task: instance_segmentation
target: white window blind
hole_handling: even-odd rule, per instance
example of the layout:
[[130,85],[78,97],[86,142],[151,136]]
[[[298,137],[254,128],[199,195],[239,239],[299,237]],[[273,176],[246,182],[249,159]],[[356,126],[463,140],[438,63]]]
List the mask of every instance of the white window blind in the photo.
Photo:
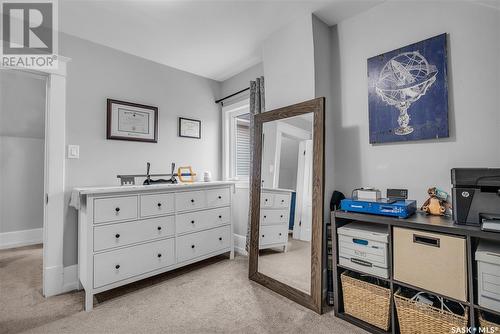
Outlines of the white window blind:
[[250,139],[249,122],[245,120],[237,120],[236,132],[235,159],[235,171],[237,177],[249,177],[250,161]]

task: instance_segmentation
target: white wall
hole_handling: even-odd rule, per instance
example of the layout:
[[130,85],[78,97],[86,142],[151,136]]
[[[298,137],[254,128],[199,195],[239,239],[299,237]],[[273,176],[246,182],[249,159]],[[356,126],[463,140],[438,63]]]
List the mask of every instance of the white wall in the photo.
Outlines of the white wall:
[[[327,128],[327,133],[333,131],[335,138],[335,185],[347,195],[354,188],[361,186],[375,186],[384,191],[387,187],[408,188],[410,198],[417,199],[420,205],[425,199],[427,187],[434,185],[450,191],[450,169],[454,167],[500,167],[500,113],[499,109],[500,75],[500,11],[470,2],[394,2],[390,1],[342,22],[332,29],[333,57],[334,87],[337,118],[333,128]],[[443,33],[448,33],[448,54],[449,116],[450,138],[397,144],[370,145],[368,135],[367,58]]]
[[287,106],[292,104],[309,100],[315,97],[314,76],[314,57],[312,27],[312,15],[306,15],[294,21],[278,31],[271,34],[263,43],[262,53],[265,81],[266,110],[270,111],[276,108]]
[[[220,83],[136,57],[104,46],[62,34],[60,41],[60,53],[73,59],[68,66],[67,87],[67,144],[80,145],[80,160],[66,160],[66,194],[68,201],[71,189],[78,186],[111,185],[117,183],[116,174],[145,173],[146,162],[151,162],[153,173],[170,172],[170,163],[175,162],[178,166],[192,165],[195,171],[201,175],[207,170],[211,171],[214,179],[221,178],[221,120],[219,106],[213,102],[220,94]],[[159,134],[158,143],[148,143],[106,140],[106,98],[111,98],[155,106],[159,107]],[[64,266],[77,263],[77,214],[75,210],[68,207],[66,216],[64,236]],[[200,119],[202,123],[202,139],[181,138],[177,136],[179,116]]]
[[39,229],[43,228],[43,215],[44,135],[45,94],[45,82],[43,78],[17,72],[0,71],[0,233]]

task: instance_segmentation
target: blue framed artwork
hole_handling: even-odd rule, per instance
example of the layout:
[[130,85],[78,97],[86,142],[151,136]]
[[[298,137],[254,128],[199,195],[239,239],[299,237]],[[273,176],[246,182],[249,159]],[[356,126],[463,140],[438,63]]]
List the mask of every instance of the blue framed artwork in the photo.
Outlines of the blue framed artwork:
[[446,34],[442,34],[371,58],[367,60],[368,70],[369,136],[370,144],[441,138],[449,137],[448,116],[447,54]]

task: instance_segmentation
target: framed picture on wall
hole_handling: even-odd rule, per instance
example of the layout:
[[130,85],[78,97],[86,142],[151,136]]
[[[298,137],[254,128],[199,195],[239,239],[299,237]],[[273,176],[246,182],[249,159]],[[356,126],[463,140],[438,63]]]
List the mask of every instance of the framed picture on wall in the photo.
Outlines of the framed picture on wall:
[[107,99],[107,139],[134,141],[148,142],[157,143],[158,129],[158,109],[157,107],[122,101],[110,99]]
[[200,139],[201,137],[201,121],[199,120],[191,119],[187,118],[179,117],[179,137],[193,138]]
[[448,116],[447,47],[447,35],[443,34],[387,52],[371,58],[367,60],[368,75],[369,133],[370,144],[444,138],[449,137]]

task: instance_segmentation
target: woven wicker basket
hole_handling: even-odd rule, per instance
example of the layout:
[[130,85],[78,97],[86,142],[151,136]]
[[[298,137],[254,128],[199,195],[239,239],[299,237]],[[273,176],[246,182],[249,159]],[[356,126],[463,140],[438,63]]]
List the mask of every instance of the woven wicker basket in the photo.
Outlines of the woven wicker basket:
[[486,328],[490,328],[493,330],[488,332],[486,333],[498,333],[500,334],[500,324],[497,324],[493,322],[486,320],[481,312],[480,311],[479,316],[480,327]]
[[451,333],[453,328],[459,328],[466,327],[468,323],[468,307],[465,307],[465,311],[463,316],[459,315],[427,305],[410,300],[410,299],[395,293],[394,296],[399,324],[401,334],[411,333],[416,334],[441,333]]
[[341,276],[342,288],[345,314],[346,313],[373,325],[386,331],[389,329],[390,319],[390,289],[386,288],[360,280],[350,276],[349,272],[344,272]]

